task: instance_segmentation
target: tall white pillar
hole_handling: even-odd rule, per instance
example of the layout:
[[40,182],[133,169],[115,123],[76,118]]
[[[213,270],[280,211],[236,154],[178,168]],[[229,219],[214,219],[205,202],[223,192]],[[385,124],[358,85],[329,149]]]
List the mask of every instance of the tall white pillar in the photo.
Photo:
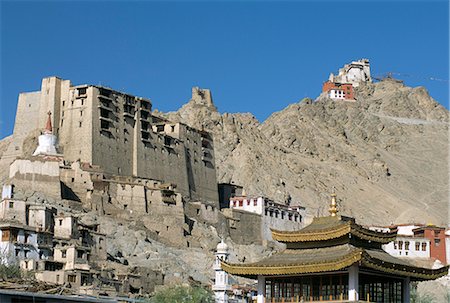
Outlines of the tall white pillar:
[[349,269],[348,271],[349,275],[348,284],[348,292],[349,290],[348,297],[349,301],[358,301],[359,299],[358,288],[359,290],[359,269],[357,264],[353,264]]
[[265,301],[265,277],[260,275],[258,277],[258,283],[257,292],[258,290],[257,297],[257,303],[264,303]]
[[410,303],[410,277],[406,277],[402,282],[403,298],[403,302],[406,303]]

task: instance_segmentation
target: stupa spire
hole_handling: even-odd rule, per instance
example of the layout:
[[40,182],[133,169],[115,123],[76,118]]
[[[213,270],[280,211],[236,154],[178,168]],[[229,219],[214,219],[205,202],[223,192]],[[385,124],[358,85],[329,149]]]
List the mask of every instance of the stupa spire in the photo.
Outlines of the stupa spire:
[[47,114],[48,116],[43,134],[39,136],[38,141],[39,142],[38,146],[33,154],[33,156],[43,155],[44,156],[53,156],[58,155],[57,153],[56,146],[56,142],[57,140],[55,135],[53,135],[52,129],[51,114],[50,110]]
[[48,117],[45,127],[44,133],[48,134],[52,134],[52,126],[51,117],[51,113],[50,111],[47,113]]

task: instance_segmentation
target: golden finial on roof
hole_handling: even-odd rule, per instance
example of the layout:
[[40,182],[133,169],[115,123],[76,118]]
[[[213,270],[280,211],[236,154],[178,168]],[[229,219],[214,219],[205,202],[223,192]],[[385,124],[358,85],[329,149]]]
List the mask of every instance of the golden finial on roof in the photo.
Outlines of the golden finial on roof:
[[329,210],[331,216],[333,217],[337,215],[338,209],[337,210],[336,196],[337,196],[333,188],[333,193],[331,195],[331,204]]

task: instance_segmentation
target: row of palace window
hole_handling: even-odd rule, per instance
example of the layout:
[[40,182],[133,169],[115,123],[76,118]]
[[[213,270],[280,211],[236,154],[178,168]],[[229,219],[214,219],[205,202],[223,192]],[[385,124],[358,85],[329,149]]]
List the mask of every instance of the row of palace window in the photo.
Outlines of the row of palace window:
[[[243,207],[244,205],[244,201],[242,200],[238,201],[231,201],[230,203],[232,208],[233,207]],[[253,200],[253,206],[257,206],[257,200],[255,200],[257,199]],[[247,206],[250,206],[251,202],[251,200],[247,200],[246,203]]]
[[[265,209],[265,215],[268,216],[278,218],[280,214],[281,219],[285,219],[286,215],[287,214],[283,211],[281,211],[281,212],[277,210]],[[287,213],[288,217],[288,220],[297,222],[301,222],[302,220],[302,216],[297,214]]]
[[[267,216],[284,219],[287,217],[289,221],[302,222],[302,216],[297,214],[293,214],[289,212],[282,211],[269,209],[265,208],[265,216]],[[245,201],[242,200],[238,201],[231,201],[230,203],[230,207],[242,207],[244,206],[244,202]],[[250,206],[251,204],[251,200],[246,200],[246,206]],[[257,199],[253,199],[253,206],[257,206]]]
[[[403,250],[409,250],[410,245],[410,241],[394,241],[394,249]],[[426,251],[427,249],[427,242],[423,242],[415,241],[415,251],[421,251],[419,250]]]

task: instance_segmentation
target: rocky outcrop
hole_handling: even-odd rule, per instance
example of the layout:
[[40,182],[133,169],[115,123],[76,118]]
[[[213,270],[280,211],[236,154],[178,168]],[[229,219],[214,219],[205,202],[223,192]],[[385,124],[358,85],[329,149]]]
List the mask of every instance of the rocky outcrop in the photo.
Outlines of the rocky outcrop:
[[330,190],[335,187],[339,196],[340,208],[344,214],[355,216],[363,224],[383,224],[413,222],[446,224],[448,203],[448,111],[433,99],[423,87],[411,88],[393,80],[388,79],[378,83],[361,85],[356,92],[357,102],[333,101],[322,95],[314,103],[308,98],[271,115],[267,120],[260,124],[252,114],[221,114],[212,106],[207,106],[193,99],[176,112],[160,114],[170,119],[212,132],[214,136],[218,182],[232,182],[243,185],[248,193],[268,196],[282,203],[291,195],[293,204],[300,204],[307,207],[312,215],[325,214]]

